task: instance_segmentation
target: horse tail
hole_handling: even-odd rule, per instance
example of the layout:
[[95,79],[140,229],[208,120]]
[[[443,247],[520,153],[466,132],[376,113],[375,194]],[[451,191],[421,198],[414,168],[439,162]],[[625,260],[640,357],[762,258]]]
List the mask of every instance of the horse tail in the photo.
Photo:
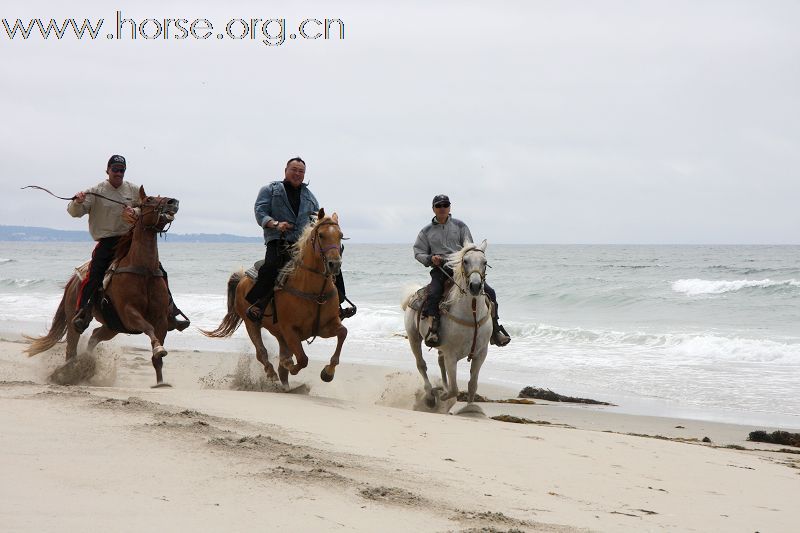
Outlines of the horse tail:
[[22,336],[31,341],[30,345],[23,351],[30,357],[47,350],[51,348],[64,337],[67,330],[68,323],[65,309],[65,305],[70,286],[78,279],[74,276],[68,282],[65,287],[64,294],[55,314],[50,329],[47,334],[41,337],[31,337],[24,335]]
[[241,270],[240,272],[234,272],[230,277],[228,282],[227,297],[227,313],[218,327],[212,331],[200,330],[203,335],[213,338],[223,338],[230,337],[238,328],[241,324],[242,320],[236,312],[235,306],[236,294],[236,289],[244,274]]

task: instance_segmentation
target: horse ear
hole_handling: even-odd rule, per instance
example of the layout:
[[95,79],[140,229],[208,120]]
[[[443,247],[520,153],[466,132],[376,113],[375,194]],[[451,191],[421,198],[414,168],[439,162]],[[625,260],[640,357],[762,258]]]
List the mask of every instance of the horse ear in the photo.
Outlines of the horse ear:
[[140,200],[143,201],[145,200],[147,196],[144,189],[143,184],[141,187],[140,185],[139,194]]
[[320,220],[324,218],[325,216],[324,208],[320,208],[318,212],[318,220]]
[[333,222],[338,224],[338,214],[335,212],[334,212],[331,218],[332,218]]
[[480,250],[485,252],[486,249],[488,244],[486,239],[484,239],[479,246]]

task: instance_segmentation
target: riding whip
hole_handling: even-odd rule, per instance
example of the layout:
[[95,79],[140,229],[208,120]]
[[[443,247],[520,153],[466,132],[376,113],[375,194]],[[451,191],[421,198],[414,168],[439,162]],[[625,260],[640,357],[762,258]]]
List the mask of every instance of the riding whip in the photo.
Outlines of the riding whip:
[[[38,189],[46,192],[52,196],[58,199],[70,201],[75,200],[77,196],[68,197],[64,197],[58,196],[53,193],[49,190],[40,186],[34,185],[29,185],[20,188],[23,189],[30,188],[34,189]],[[128,205],[123,202],[109,198],[101,194],[92,192],[86,192],[85,194],[96,196],[121,205]]]

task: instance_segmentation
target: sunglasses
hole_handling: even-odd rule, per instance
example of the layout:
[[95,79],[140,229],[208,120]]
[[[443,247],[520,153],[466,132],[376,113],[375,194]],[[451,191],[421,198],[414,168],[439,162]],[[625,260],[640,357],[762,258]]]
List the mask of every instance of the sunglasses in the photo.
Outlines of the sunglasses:
[[126,169],[125,167],[111,167],[111,172],[120,173],[125,173]]
[[434,208],[449,208],[451,204],[449,202],[447,203],[438,203],[434,205]]

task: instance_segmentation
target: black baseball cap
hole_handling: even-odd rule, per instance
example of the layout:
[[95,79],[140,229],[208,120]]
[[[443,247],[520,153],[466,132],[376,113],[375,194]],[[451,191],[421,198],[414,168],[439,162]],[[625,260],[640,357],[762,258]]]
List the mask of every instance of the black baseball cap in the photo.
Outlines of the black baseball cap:
[[435,196],[434,197],[432,201],[432,206],[434,206],[438,203],[450,203],[450,200],[448,196],[443,194],[439,194]]
[[111,167],[113,165],[121,165],[126,168],[126,161],[124,157],[120,155],[112,155],[109,159],[107,164],[107,168]]

